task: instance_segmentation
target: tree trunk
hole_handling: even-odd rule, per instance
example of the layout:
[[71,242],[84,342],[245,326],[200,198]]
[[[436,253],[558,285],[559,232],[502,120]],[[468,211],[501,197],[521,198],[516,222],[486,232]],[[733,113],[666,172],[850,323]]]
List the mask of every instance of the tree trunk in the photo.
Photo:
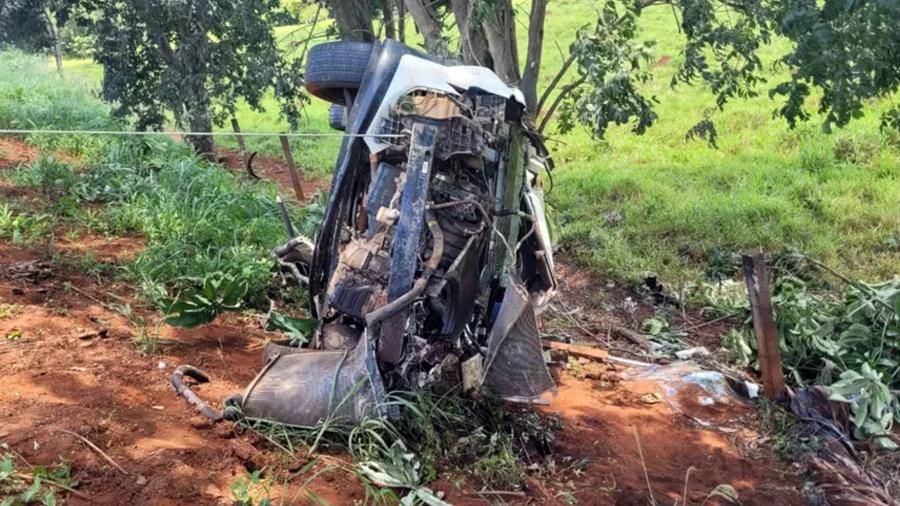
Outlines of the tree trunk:
[[375,34],[371,20],[368,0],[325,0],[325,3],[331,14],[340,33],[341,39],[350,41],[371,42],[375,42]]
[[382,11],[383,25],[385,29],[385,36],[389,39],[396,39],[396,31],[392,4],[390,0],[385,0],[382,4]]
[[486,15],[482,23],[493,63],[494,70],[501,79],[510,84],[519,84],[520,76],[518,65],[518,53],[515,32],[514,15],[511,0],[501,0],[501,5]]
[[60,39],[57,37],[54,42],[53,51],[56,68],[58,73],[62,74],[63,69],[62,54],[62,47]]
[[[188,87],[187,98],[184,102],[188,129],[192,132],[211,132],[213,128],[210,110],[210,100],[205,85],[205,76],[199,76]],[[214,154],[214,143],[212,135],[191,135],[187,139],[196,152],[206,158],[212,158]]]
[[440,55],[447,55],[447,49],[441,33],[441,27],[431,6],[431,0],[405,0],[405,4],[419,31],[422,34],[425,41],[425,48],[428,53]]
[[533,0],[529,23],[527,56],[520,87],[524,95],[529,113],[533,118],[537,110],[537,83],[539,75],[544,37],[544,25],[548,0]]
[[462,59],[465,63],[493,68],[493,63],[482,26],[473,17],[474,0],[451,0],[452,7],[460,34],[459,51]]
[[52,49],[56,67],[58,73],[62,74],[62,46],[59,32],[59,28],[56,23],[56,19],[48,9],[44,9],[43,13],[46,22],[47,32],[53,43]]
[[397,0],[397,35],[402,43],[406,44],[406,4],[401,0]]
[[406,33],[406,8],[404,0],[398,0],[398,35],[400,43],[405,43],[406,39],[405,35]]

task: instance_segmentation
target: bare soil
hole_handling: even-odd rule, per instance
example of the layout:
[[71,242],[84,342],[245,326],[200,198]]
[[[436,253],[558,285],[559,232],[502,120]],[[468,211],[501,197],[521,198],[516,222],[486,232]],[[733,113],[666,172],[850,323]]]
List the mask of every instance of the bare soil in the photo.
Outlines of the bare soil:
[[[254,156],[251,164],[253,174],[248,173],[244,160],[239,151],[218,148],[217,153],[219,162],[232,171],[242,173],[250,177],[257,177],[261,179],[275,182],[282,190],[282,198],[297,199],[294,192],[288,164],[281,158],[259,155]],[[304,178],[302,168],[298,168],[301,189],[305,200],[308,200],[319,191],[328,187],[326,182],[314,179]]]
[[[129,285],[93,278],[49,261],[54,247],[75,255],[90,252],[108,262],[125,262],[143,247],[139,238],[108,238],[86,235],[73,242],[27,248],[0,241],[0,367],[3,387],[0,391],[0,438],[32,466],[67,462],[86,500],[69,495],[65,504],[215,505],[232,503],[230,484],[249,470],[267,467],[289,472],[299,470],[308,460],[303,453],[288,457],[252,433],[239,431],[227,424],[210,425],[177,396],[168,381],[174,367],[187,362],[208,371],[213,381],[196,389],[204,399],[217,400],[232,392],[240,392],[259,370],[263,343],[277,335],[262,331],[253,315],[229,314],[208,325],[193,330],[159,327],[164,351],[158,355],[141,355],[131,341],[142,332],[116,309],[116,304],[136,303]],[[590,373],[576,374],[564,367],[553,367],[560,394],[541,412],[558,414],[565,424],[557,436],[556,469],[530,476],[524,496],[480,494],[478,481],[469,476],[458,489],[452,480],[440,479],[431,485],[455,504],[565,504],[572,497],[580,504],[646,505],[652,496],[661,505],[681,500],[687,478],[689,503],[698,505],[717,484],[730,484],[738,490],[743,505],[800,505],[799,481],[770,455],[751,428],[752,407],[739,407],[728,412],[704,412],[704,417],[722,423],[704,428],[663,402],[647,403],[645,394],[660,391],[654,382],[621,379],[621,370],[609,364],[585,364]],[[598,344],[607,327],[629,324],[617,311],[624,294],[563,264],[559,267],[564,289],[559,306],[576,310],[585,339]],[[344,454],[320,456],[313,469],[325,471],[305,486],[334,505],[363,502],[366,492],[350,472],[340,469],[351,464]],[[36,155],[28,146],[7,139],[0,148],[0,188],[23,192],[2,179],[2,168]],[[308,504],[309,498],[295,484],[274,491],[289,504]],[[74,432],[90,440],[127,472],[121,473],[96,451],[62,430]],[[148,312],[141,314],[153,322],[157,316]],[[634,432],[638,431],[643,459]]]

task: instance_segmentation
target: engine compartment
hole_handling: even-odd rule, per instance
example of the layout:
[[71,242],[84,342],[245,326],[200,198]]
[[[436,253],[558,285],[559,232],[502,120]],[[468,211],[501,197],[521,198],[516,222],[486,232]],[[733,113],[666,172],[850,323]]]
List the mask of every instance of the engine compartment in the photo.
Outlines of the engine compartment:
[[[503,199],[518,188],[507,188],[501,173],[510,160],[510,133],[521,119],[522,107],[509,99],[475,89],[458,94],[420,88],[401,97],[381,120],[376,132],[388,147],[370,157],[368,169],[357,174],[365,188],[357,197],[353,224],[344,227],[340,235],[337,264],[327,286],[323,336],[331,336],[333,328],[354,329],[359,335],[371,322],[366,317],[402,295],[392,292],[391,276],[400,243],[398,235],[411,233],[400,228],[405,192],[410,192],[410,178],[427,169],[422,213],[426,224],[415,247],[414,266],[406,266],[416,280],[427,280],[398,325],[381,324],[381,340],[392,338],[385,333],[402,333],[396,366],[384,375],[389,388],[429,388],[444,381],[443,375],[469,360],[481,361],[487,352],[486,340],[494,305],[498,303],[496,291],[503,265],[489,258],[498,247],[511,249],[496,227],[499,217],[523,214],[517,209],[503,209]],[[413,130],[419,125],[432,127],[437,136],[424,154],[429,159],[421,166],[415,166]],[[381,353],[380,360],[390,362],[390,358]],[[336,340],[322,339],[321,346]]]

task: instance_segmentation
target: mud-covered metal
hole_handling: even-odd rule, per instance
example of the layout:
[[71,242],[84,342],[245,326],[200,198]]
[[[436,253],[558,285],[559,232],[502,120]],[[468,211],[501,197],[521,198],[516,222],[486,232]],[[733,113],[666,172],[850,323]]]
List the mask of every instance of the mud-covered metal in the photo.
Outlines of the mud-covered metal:
[[284,354],[275,355],[247,387],[242,396],[241,409],[243,416],[250,419],[272,420],[292,426],[311,427],[326,419],[339,423],[356,423],[368,416],[378,415],[378,402],[384,391],[380,376],[369,371],[366,365],[366,354],[372,352],[367,341],[362,340],[352,349]]

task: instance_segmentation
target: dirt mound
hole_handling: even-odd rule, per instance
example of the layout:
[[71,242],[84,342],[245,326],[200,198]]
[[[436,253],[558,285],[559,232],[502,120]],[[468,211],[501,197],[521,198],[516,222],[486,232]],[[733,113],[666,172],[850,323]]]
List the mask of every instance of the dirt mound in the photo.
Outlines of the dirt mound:
[[30,162],[37,158],[39,153],[38,149],[19,140],[11,137],[0,137],[0,170],[5,169],[14,168],[21,164]]
[[[277,455],[258,451],[254,445],[264,446],[252,434],[238,435],[227,426],[213,427],[197,416],[174,392],[168,381],[174,365],[189,362],[206,370],[215,381],[197,390],[211,402],[243,389],[259,369],[261,344],[273,336],[261,331],[253,320],[236,314],[221,318],[216,323],[194,330],[162,328],[163,355],[141,356],[130,341],[142,332],[111,306],[131,301],[129,288],[114,284],[100,285],[93,279],[50,267],[50,272],[39,277],[9,276],[0,268],[0,304],[4,309],[0,325],[0,359],[5,387],[0,392],[0,438],[33,464],[50,464],[62,460],[70,465],[81,490],[90,497],[90,504],[230,504],[230,484],[249,469],[260,468]],[[350,481],[336,493],[327,480],[336,478],[327,473],[309,487],[336,505],[364,497],[361,486]],[[28,264],[37,260],[33,252],[2,243],[0,253],[4,266]],[[82,442],[60,430],[74,431],[97,445],[129,473],[125,476]],[[71,496],[67,504],[83,504],[82,500]]]

